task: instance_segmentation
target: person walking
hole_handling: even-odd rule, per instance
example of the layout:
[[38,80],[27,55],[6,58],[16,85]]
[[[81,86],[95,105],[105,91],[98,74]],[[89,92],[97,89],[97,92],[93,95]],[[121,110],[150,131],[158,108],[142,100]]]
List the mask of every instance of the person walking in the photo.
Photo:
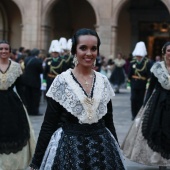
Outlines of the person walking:
[[120,87],[124,82],[125,84],[125,72],[124,67],[126,62],[123,58],[122,53],[118,53],[117,57],[115,58],[113,62],[114,62],[114,68],[111,75],[109,79],[113,86],[115,90],[115,93],[119,93],[120,91]]
[[48,104],[44,120],[40,132],[34,156],[30,165],[31,169],[39,169],[44,170],[49,169],[68,170],[72,169],[77,170],[81,170],[85,169],[92,170],[96,169],[113,170],[125,170],[125,168],[119,147],[118,141],[113,121],[112,104],[111,100],[115,94],[106,76],[105,76],[100,73],[95,71],[93,66],[99,52],[100,40],[97,33],[93,30],[84,28],[77,31],[72,38],[73,45],[71,51],[75,58],[74,59],[75,65],[74,69],[70,69],[62,73],[56,77],[47,93],[48,99]]
[[134,57],[135,58],[131,61],[128,76],[128,81],[130,82],[131,90],[131,103],[132,121],[135,118],[143,103],[145,95],[146,90],[146,86],[148,81],[150,77],[150,74],[151,62],[149,62],[149,59],[145,57],[147,54],[146,47],[143,41],[137,43],[134,50],[132,54]]
[[147,165],[154,166],[159,166],[159,169],[162,170],[166,169],[166,166],[170,166],[170,114],[169,116],[170,110],[170,42],[166,42],[163,46],[162,53],[164,60],[159,62],[154,63],[151,69],[151,73],[152,73],[149,87],[147,92],[145,101],[139,112],[122,145],[123,151],[126,157],[133,161]]
[[0,43],[0,170],[11,170],[26,169],[30,163],[35,147],[35,139],[33,130],[26,110],[21,99],[22,94],[23,96],[22,90],[23,90],[21,82],[21,77],[22,71],[20,66],[21,65],[10,59],[11,47],[7,41],[3,40]]

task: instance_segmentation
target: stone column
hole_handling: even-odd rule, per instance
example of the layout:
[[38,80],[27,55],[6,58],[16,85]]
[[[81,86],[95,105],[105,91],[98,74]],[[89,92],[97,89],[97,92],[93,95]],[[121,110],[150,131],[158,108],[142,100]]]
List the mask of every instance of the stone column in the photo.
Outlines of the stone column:
[[41,44],[40,45],[41,49],[47,49],[47,54],[48,52],[48,51],[50,44],[51,43],[49,38],[51,37],[49,36],[51,28],[49,26],[45,25],[41,25]]
[[38,34],[39,20],[39,16],[38,5],[39,1],[29,0],[29,3],[23,7],[25,8],[24,11],[25,12],[23,18],[24,18],[22,22],[23,27],[22,28],[22,43],[21,41],[22,46],[23,46],[28,49],[39,48],[38,43]]
[[117,26],[112,25],[111,28],[111,36],[112,34],[111,41],[111,54],[114,59],[116,55],[117,50],[116,52],[117,37]]
[[111,20],[109,19],[101,19],[100,22],[100,26],[96,26],[96,30],[100,38],[101,42],[100,50],[100,54],[105,56],[107,59],[111,54],[112,50],[111,49],[112,43],[111,39],[112,41],[112,33]]

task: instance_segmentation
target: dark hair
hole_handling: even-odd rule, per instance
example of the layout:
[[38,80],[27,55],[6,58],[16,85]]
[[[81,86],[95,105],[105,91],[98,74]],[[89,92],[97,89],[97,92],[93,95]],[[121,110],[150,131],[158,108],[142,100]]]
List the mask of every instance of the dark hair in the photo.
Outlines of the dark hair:
[[167,42],[163,45],[162,50],[162,51],[163,56],[166,52],[166,47],[170,45],[170,42]]
[[30,49],[26,49],[25,52],[26,55],[29,56],[31,55],[31,50]]
[[23,47],[19,47],[19,52],[21,52],[26,48]]
[[33,49],[32,49],[30,53],[31,53],[32,56],[38,56],[40,51],[39,49],[35,48]]
[[99,53],[99,48],[101,41],[100,43],[100,39],[97,33],[95,33],[97,32],[91,29],[83,28],[81,29],[80,29],[73,35],[72,40],[72,46],[71,51],[72,55],[75,55],[76,53],[76,48],[78,43],[78,39],[80,36],[87,35],[92,35],[96,37],[97,39],[97,45],[98,55]]
[[12,54],[17,55],[17,49],[12,49]]
[[8,44],[9,46],[9,50],[11,53],[11,47],[8,41],[4,40],[2,40],[1,39],[0,44]]

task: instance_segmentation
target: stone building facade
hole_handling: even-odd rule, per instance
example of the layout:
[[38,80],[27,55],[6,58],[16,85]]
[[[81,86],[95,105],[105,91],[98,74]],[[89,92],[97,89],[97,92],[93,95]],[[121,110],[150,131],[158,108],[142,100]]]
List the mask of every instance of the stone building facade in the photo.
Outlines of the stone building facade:
[[98,33],[101,39],[102,44],[100,53],[107,57],[115,57],[117,52],[121,52],[126,56],[130,55],[137,41],[144,41],[147,47],[149,56],[154,58],[154,56],[159,54],[161,50],[161,46],[165,41],[169,40],[170,28],[170,0],[0,0],[0,39],[7,39],[13,48],[19,48],[21,45],[28,49],[36,48],[48,50],[51,40],[63,37],[70,38],[76,30],[83,27],[95,29]]

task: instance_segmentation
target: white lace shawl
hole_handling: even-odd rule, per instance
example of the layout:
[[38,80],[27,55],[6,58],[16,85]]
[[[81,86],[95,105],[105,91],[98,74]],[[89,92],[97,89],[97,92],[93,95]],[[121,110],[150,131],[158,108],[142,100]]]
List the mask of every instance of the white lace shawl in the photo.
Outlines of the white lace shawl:
[[56,77],[48,91],[46,95],[52,98],[56,101],[60,103],[66,110],[79,119],[79,123],[86,123],[90,124],[98,122],[98,120],[102,118],[107,112],[107,104],[112,98],[115,95],[113,90],[107,78],[103,75],[97,72],[95,72],[96,78],[95,85],[94,83],[93,97],[92,99],[86,96],[83,90],[80,86],[73,78],[71,74],[71,69],[70,69]]
[[20,64],[17,63],[11,60],[11,64],[9,68],[6,73],[4,73],[0,72],[0,90],[7,90],[10,86],[11,88],[11,86],[22,73],[21,67]]
[[153,73],[158,79],[158,81],[164,89],[170,90],[170,74],[169,76],[168,71],[165,66],[165,62],[163,61],[159,62],[158,62],[153,65],[151,69],[151,73],[152,71]]
[[124,59],[120,59],[116,58],[114,61],[115,65],[118,67],[123,67],[125,65],[126,61]]

